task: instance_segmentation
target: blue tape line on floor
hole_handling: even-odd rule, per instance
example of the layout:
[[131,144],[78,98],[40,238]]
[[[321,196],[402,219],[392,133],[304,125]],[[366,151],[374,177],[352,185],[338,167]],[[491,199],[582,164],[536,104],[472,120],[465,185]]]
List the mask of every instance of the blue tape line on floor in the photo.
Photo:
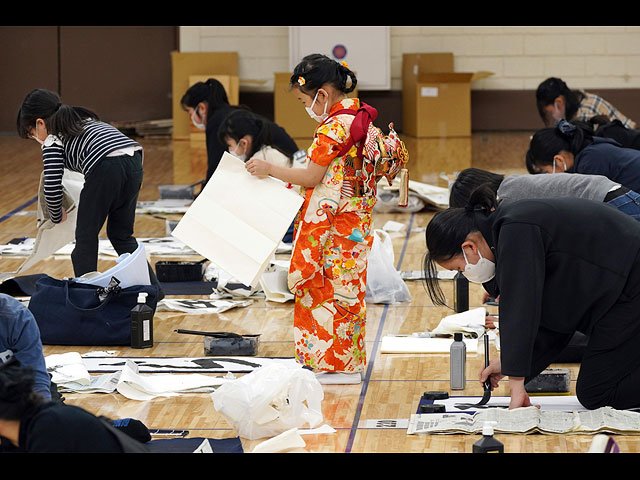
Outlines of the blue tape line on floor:
[[35,197],[20,206],[6,214],[1,217],[0,218],[0,222],[2,222],[6,220],[14,215],[18,212],[27,207],[31,205],[37,201],[37,197]]
[[[358,404],[345,450],[345,453],[350,453],[354,442],[367,390],[373,366],[374,360],[381,337],[389,305],[385,304],[383,313],[382,313],[379,327],[376,336],[376,340],[374,344],[373,351],[368,354],[369,359],[365,377],[362,384],[362,388]],[[412,213],[410,218],[408,227],[400,257],[397,263],[396,269],[400,270],[414,221],[415,213]]]

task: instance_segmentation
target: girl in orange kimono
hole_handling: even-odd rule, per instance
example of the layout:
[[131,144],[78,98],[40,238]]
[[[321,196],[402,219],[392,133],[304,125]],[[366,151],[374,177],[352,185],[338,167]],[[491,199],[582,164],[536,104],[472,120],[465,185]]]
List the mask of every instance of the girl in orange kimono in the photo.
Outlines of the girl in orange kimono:
[[357,145],[341,155],[341,150],[348,140],[354,116],[341,110],[359,110],[361,101],[346,96],[356,87],[356,77],[347,67],[321,54],[306,56],[294,70],[290,83],[294,94],[304,105],[309,115],[320,123],[307,154],[307,167],[298,169],[276,166],[257,160],[247,161],[246,168],[252,175],[269,175],[294,185],[298,185],[305,199],[297,218],[293,249],[288,279],[289,288],[295,294],[294,323],[295,352],[298,362],[315,369],[320,383],[359,383],[366,364],[365,334],[366,318],[365,303],[367,260],[372,244],[372,210],[376,200],[375,194],[361,195],[362,185],[358,185],[353,165],[357,150]]

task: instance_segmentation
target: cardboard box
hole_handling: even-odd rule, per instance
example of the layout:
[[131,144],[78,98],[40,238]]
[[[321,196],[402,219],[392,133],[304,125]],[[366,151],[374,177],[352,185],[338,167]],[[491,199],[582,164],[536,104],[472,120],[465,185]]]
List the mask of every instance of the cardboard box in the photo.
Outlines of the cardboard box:
[[419,138],[424,137],[467,137],[471,135],[471,82],[490,76],[491,72],[480,72],[474,73],[454,72],[454,58],[452,53],[412,53],[403,55],[402,73],[403,127],[402,132],[407,135]]
[[450,174],[471,167],[472,162],[471,145],[471,137],[451,137],[425,138],[409,137],[403,134],[401,137],[405,144],[409,153],[408,167],[410,179],[423,183],[434,184],[441,173]]
[[238,52],[179,52],[175,51],[171,53],[172,71],[172,95],[173,139],[189,139],[191,121],[180,105],[180,101],[189,86],[189,77],[197,75],[221,75],[238,76]]
[[[318,123],[309,116],[304,107],[291,90],[289,84],[291,73],[275,73],[274,82],[274,119],[275,123],[284,128],[291,137],[299,144],[296,139],[300,139],[313,138]],[[347,96],[354,99],[358,94],[358,88],[357,88]],[[309,144],[302,148],[308,148]]]

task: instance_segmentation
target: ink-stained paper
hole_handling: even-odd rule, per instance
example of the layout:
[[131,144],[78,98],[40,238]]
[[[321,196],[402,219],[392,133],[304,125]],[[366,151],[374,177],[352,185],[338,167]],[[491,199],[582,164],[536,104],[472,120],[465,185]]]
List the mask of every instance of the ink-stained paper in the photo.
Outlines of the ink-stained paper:
[[274,178],[253,176],[246,171],[244,162],[225,151],[215,172],[173,231],[172,235],[215,264],[221,269],[245,285],[256,286],[303,202],[303,198],[295,191],[286,187],[284,183]]

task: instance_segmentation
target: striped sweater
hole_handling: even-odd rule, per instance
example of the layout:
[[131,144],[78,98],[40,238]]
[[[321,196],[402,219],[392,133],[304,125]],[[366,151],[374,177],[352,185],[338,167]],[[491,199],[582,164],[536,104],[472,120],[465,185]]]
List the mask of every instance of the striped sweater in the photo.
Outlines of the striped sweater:
[[83,174],[86,178],[100,160],[109,154],[119,149],[130,147],[141,147],[139,143],[129,138],[109,124],[98,121],[88,120],[85,124],[84,134],[65,140],[49,134],[42,147],[44,176],[44,194],[47,208],[54,223],[59,223],[62,218],[62,179],[65,168]]

